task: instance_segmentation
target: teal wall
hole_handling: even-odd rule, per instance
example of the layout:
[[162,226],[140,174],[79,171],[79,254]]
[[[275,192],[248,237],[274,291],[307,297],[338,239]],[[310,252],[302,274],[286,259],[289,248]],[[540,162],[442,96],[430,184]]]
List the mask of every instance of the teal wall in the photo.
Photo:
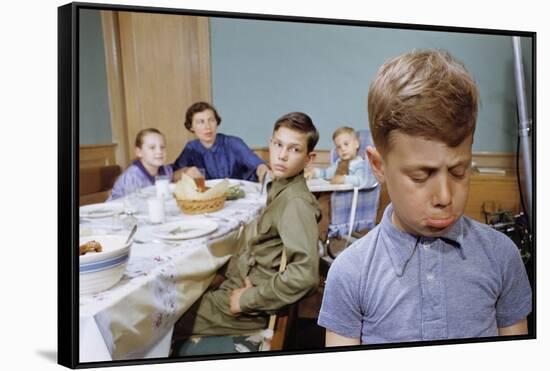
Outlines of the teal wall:
[[[397,30],[348,26],[211,18],[211,45],[213,101],[223,119],[220,131],[242,137],[250,146],[266,146],[274,121],[283,114],[296,110],[308,113],[319,128],[321,136],[318,149],[332,148],[331,133],[343,123],[359,129],[368,125],[366,104],[369,83],[379,67],[386,59],[416,48],[444,48],[464,62],[477,81],[481,95],[481,103],[474,145],[474,151],[515,152],[517,118],[511,37],[427,31]],[[111,143],[111,136],[104,51],[99,11],[81,9],[80,26],[80,140],[82,144]],[[531,38],[522,40],[528,91],[527,101],[531,102]]]
[[79,39],[79,108],[79,128],[80,144],[97,144],[112,143],[106,71],[102,29],[99,11],[95,10],[80,10]]
[[318,147],[324,149],[332,147],[331,133],[345,123],[358,129],[368,126],[367,103],[368,86],[380,65],[387,59],[413,49],[432,48],[444,48],[465,63],[479,85],[481,104],[473,151],[515,151],[517,120],[512,46],[511,37],[427,31],[418,31],[349,26],[211,18],[212,75],[213,101],[224,121],[219,130],[241,136],[250,146],[265,146],[271,133],[266,127],[271,128],[275,120],[285,113],[296,110],[309,113],[322,135]]

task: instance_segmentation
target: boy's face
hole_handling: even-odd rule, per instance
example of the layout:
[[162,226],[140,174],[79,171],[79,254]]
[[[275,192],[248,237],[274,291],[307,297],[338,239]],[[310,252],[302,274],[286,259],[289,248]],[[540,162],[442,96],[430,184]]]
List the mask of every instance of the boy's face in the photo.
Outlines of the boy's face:
[[307,134],[296,131],[286,127],[279,127],[273,134],[270,143],[270,165],[273,175],[277,179],[284,179],[292,177],[301,172],[310,162],[313,158],[313,153],[308,153],[307,144]]
[[341,133],[336,137],[334,141],[336,146],[336,150],[339,158],[343,160],[351,160],[355,158],[357,154],[359,147],[359,142],[356,136],[350,133]]
[[432,237],[441,236],[463,213],[468,196],[471,158],[471,151],[473,136],[469,136],[457,147],[449,147],[445,143],[435,140],[430,140],[393,131],[390,135],[390,146],[382,158],[372,146],[368,150],[369,159],[379,180],[386,183],[388,192],[394,207],[392,222],[399,229],[417,235]]

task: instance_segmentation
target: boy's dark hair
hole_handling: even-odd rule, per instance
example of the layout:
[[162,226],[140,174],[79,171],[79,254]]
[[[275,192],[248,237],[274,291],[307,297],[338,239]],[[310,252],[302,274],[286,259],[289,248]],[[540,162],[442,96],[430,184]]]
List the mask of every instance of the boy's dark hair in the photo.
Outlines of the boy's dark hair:
[[281,127],[285,127],[303,133],[307,134],[307,150],[309,154],[315,147],[319,139],[319,134],[311,119],[307,114],[300,112],[293,112],[285,115],[279,118],[275,123],[273,132],[277,131]]
[[206,110],[212,110],[217,122],[218,127],[221,123],[222,119],[218,114],[215,108],[210,104],[206,102],[200,101],[202,102],[197,102],[193,104],[188,108],[185,116],[185,120],[184,124],[186,128],[190,131],[192,131],[192,124],[193,116],[197,113],[202,112]]
[[161,135],[164,139],[164,136],[158,129],[154,128],[148,128],[140,130],[136,136],[135,145],[136,148],[141,148],[143,144],[143,138],[148,134],[156,134]]
[[448,52],[437,50],[425,50],[406,53],[390,60],[382,65],[370,86],[368,96],[368,108],[369,124],[375,145],[381,153],[389,148],[388,142],[391,131],[396,130],[405,134],[423,137],[427,139],[439,140],[452,147],[459,145],[465,138],[474,133],[476,123],[478,106],[478,90],[474,81],[463,64],[452,57]]

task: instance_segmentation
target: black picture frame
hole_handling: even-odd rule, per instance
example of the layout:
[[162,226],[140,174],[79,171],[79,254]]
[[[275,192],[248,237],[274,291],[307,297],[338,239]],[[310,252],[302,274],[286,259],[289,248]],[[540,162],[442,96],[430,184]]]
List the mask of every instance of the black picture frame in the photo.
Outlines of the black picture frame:
[[[536,173],[536,36],[535,32],[469,28],[393,23],[257,14],[223,12],[106,4],[73,3],[58,7],[58,205],[58,246],[71,246],[71,254],[58,253],[58,363],[71,368],[79,368],[139,364],[145,364],[269,356],[283,354],[302,354],[322,352],[334,352],[364,349],[376,349],[517,340],[537,338],[536,311],[536,193],[535,185]],[[479,34],[517,36],[532,38],[532,75],[531,80],[532,112],[532,146],[531,151],[533,180],[532,189],[532,259],[527,269],[532,284],[533,296],[533,312],[530,318],[528,335],[516,336],[506,338],[456,339],[437,341],[377,345],[311,350],[229,355],[211,355],[174,359],[142,359],[101,362],[80,363],[78,358],[79,342],[79,328],[78,305],[79,301],[78,262],[79,257],[76,251],[79,233],[78,214],[79,156],[78,146],[79,140],[79,84],[78,27],[79,13],[81,9],[111,10],[219,17],[234,19],[269,20],[292,22],[372,27]]]

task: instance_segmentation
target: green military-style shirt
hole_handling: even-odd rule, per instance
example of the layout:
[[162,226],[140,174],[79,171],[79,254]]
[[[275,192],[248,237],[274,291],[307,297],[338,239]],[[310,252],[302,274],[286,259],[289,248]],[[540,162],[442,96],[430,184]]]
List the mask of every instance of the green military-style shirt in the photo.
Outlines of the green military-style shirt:
[[[192,330],[186,328],[186,320],[183,316],[176,325],[174,338],[183,337],[187,335],[229,335],[244,334],[267,327],[268,316],[295,302],[316,289],[319,279],[318,227],[317,223],[320,213],[318,202],[308,189],[302,172],[293,178],[272,181],[268,186],[267,204],[254,228],[249,225],[241,239],[242,247],[231,259],[225,273],[226,279],[218,289],[208,291],[203,295],[193,316]],[[242,313],[236,315],[231,313],[229,305],[229,297],[233,290],[244,287],[245,277],[250,279],[253,286],[244,291],[239,302]],[[284,248],[288,259],[284,272],[278,272]]]
[[[267,204],[258,221],[256,236],[250,240],[246,250],[239,256],[238,267],[241,278],[248,276],[254,287],[247,289],[241,297],[239,303],[243,313],[274,312],[285,306],[293,303],[317,288],[319,278],[318,223],[320,212],[318,202],[308,189],[302,172],[292,178],[272,181],[268,186]],[[286,249],[287,265],[283,272],[278,272],[283,250]]]

